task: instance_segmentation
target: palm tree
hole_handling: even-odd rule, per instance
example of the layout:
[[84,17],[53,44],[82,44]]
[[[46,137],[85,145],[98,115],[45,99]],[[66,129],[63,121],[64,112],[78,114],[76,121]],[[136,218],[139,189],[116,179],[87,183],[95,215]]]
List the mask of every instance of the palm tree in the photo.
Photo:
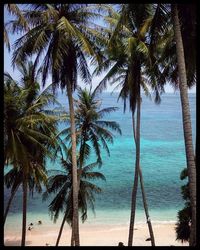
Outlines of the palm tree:
[[[148,205],[146,196],[144,184],[142,172],[141,168],[141,164],[139,167],[139,172],[140,184],[142,193],[143,203],[144,208],[147,222],[150,236],[152,246],[155,246],[155,240],[152,226],[149,213],[148,209]],[[136,145],[136,138],[135,123],[134,116],[133,118],[133,129],[134,141]]]
[[[164,86],[168,81],[175,89],[179,89],[178,72],[176,50],[176,45],[174,37],[173,24],[171,16],[171,4],[158,4],[154,7],[155,9],[155,13],[154,18],[152,22],[150,34],[151,38],[150,45],[152,48],[156,46],[158,52],[156,56],[157,62],[162,70],[158,73],[160,74],[159,84]],[[190,88],[194,86],[196,82],[196,50],[194,46],[196,35],[195,33],[196,27],[195,28],[196,22],[195,11],[194,5],[179,5],[177,6],[182,25],[181,28],[181,32],[183,41],[187,78],[187,86]],[[190,20],[190,22],[187,21]]]
[[186,155],[188,172],[189,184],[190,190],[190,194],[192,213],[192,219],[190,239],[190,246],[196,246],[196,169],[194,153],[192,137],[192,133],[189,102],[187,88],[187,79],[184,53],[183,44],[177,7],[177,5],[172,5],[172,14],[174,29],[174,33],[176,44],[177,62],[178,66],[179,84],[181,100],[182,110],[183,122],[183,126],[185,142]]
[[98,47],[98,37],[94,31],[92,26],[89,22],[91,18],[97,17],[97,13],[85,4],[36,4],[31,6],[33,10],[24,11],[24,15],[31,28],[26,34],[16,41],[15,46],[15,50],[12,61],[16,63],[22,61],[31,54],[37,54],[37,59],[41,58],[44,54],[42,65],[43,65],[43,84],[45,84],[49,72],[51,72],[54,90],[59,86],[62,90],[66,90],[68,98],[70,119],[72,150],[73,176],[73,216],[73,224],[72,228],[75,236],[75,245],[80,245],[79,237],[78,212],[77,172],[76,149],[76,143],[75,124],[73,98],[72,95],[77,85],[77,76],[79,72],[82,79],[86,82],[91,82],[91,77],[87,67],[86,56],[95,56],[99,61],[100,55]]
[[[181,27],[181,33],[183,42],[184,52],[185,63],[187,79],[187,85],[189,88],[195,84],[196,82],[196,55],[197,57],[196,50],[196,46],[194,46],[196,43],[196,30],[197,20],[196,5],[194,4],[183,5],[179,4],[181,5],[177,5],[177,7],[179,15],[179,19],[181,20],[181,24],[180,29]],[[190,20],[189,22],[187,21]],[[189,30],[189,35],[188,33]]]
[[22,232],[22,245],[25,245],[26,225],[26,181],[25,170],[29,164],[29,160],[31,160],[31,157],[26,149],[26,147],[22,141],[29,139],[29,144],[33,138],[30,133],[23,133],[23,127],[18,122],[22,116],[23,109],[24,105],[21,98],[19,98],[20,94],[20,89],[16,82],[8,75],[4,81],[4,128],[5,133],[4,142],[4,162],[8,163],[11,162],[15,168],[16,167],[23,166],[23,209]]
[[[7,189],[10,189],[10,197],[7,204],[4,215],[4,224],[5,224],[8,213],[13,199],[15,195],[23,181],[23,169],[21,169],[17,167],[13,167],[10,171],[5,174],[4,178],[4,182]],[[34,164],[35,165],[31,165],[32,169],[29,169],[28,178],[28,183],[29,191],[32,195],[33,197],[34,190],[40,193],[42,190],[42,184],[46,186],[47,181],[47,177],[45,167],[40,165],[40,168],[38,165]]]
[[[9,163],[16,167],[22,169],[23,204],[22,237],[22,245],[25,245],[26,229],[27,192],[29,175],[29,172],[36,167],[41,168],[41,166],[45,164],[45,157],[50,155],[49,146],[53,147],[56,141],[50,138],[56,134],[56,125],[58,121],[58,117],[51,115],[44,115],[43,108],[50,102],[55,100],[54,96],[49,93],[50,87],[43,91],[42,95],[38,95],[39,91],[37,80],[38,75],[35,70],[35,66],[30,69],[31,64],[28,64],[28,73],[32,72],[30,75],[26,74],[22,75],[21,86],[8,74],[5,74],[4,85],[4,120],[5,140],[4,138],[5,163]],[[35,86],[34,94],[33,91],[33,86]]]
[[[196,245],[196,166],[194,158],[194,152],[192,138],[192,134],[189,103],[188,96],[187,87],[192,87],[196,82],[196,47],[194,46],[196,41],[196,7],[194,4],[182,5],[174,5],[158,4],[156,11],[156,16],[153,29],[153,42],[152,47],[157,41],[157,34],[163,34],[163,31],[168,36],[167,40],[162,49],[162,55],[158,61],[158,64],[163,68],[163,72],[167,77],[167,82],[170,82],[176,89],[180,89],[183,123],[184,138],[185,142],[187,165],[189,176],[190,189],[191,197],[190,195],[193,216],[192,217],[190,245]],[[169,32],[165,32],[167,28]]]
[[22,173],[19,173],[18,175],[18,169],[16,168],[12,168],[4,177],[4,182],[6,186],[6,188],[11,189],[10,193],[11,193],[10,197],[7,204],[4,214],[4,224],[5,224],[7,216],[7,215],[9,211],[10,206],[13,199],[22,181]]
[[[94,91],[92,92],[85,89],[78,88],[77,97],[75,101],[75,119],[76,127],[77,145],[80,145],[79,149],[80,155],[80,169],[84,159],[87,159],[91,152],[91,148],[90,143],[91,143],[97,158],[97,162],[102,166],[101,147],[105,149],[110,157],[110,152],[108,146],[106,142],[113,143],[113,134],[109,130],[109,129],[121,134],[121,130],[119,124],[114,121],[107,121],[103,119],[105,115],[115,111],[119,108],[115,107],[110,107],[101,109],[101,104],[102,104],[101,100],[97,99],[98,93]],[[66,128],[58,134],[64,136],[63,140],[68,141],[70,136],[70,128]]]
[[[62,233],[65,222],[72,226],[73,214],[73,205],[72,188],[73,190],[72,181],[72,171],[71,150],[67,149],[63,143],[61,148],[60,146],[61,154],[61,165],[64,171],[52,170],[48,172],[53,174],[48,179],[47,191],[42,195],[45,200],[52,193],[56,194],[49,206],[49,210],[55,223],[60,213],[60,212],[64,211],[64,216],[61,225],[56,243],[56,246],[58,246]],[[101,188],[94,184],[91,180],[100,179],[105,180],[104,174],[92,170],[99,164],[97,162],[80,167],[80,158],[78,158],[78,170],[77,174],[80,180],[80,186],[78,195],[79,201],[78,205],[81,215],[82,223],[84,223],[87,218],[88,205],[91,207],[93,212],[94,212],[95,193],[101,193]],[[74,238],[73,231],[72,234],[71,241],[73,242]],[[84,164],[85,160],[81,163]]]
[[[112,80],[109,84],[118,83],[117,88],[121,87],[119,98],[124,99],[124,112],[126,109],[126,100],[129,98],[130,109],[132,113],[133,129],[134,127],[134,117],[136,108],[137,108],[136,137],[136,161],[134,182],[132,194],[132,202],[128,246],[132,245],[135,214],[137,189],[138,183],[138,176],[140,172],[140,128],[141,90],[142,87],[146,95],[149,95],[148,89],[146,83],[150,83],[150,85],[155,92],[155,100],[158,104],[160,100],[159,92],[163,91],[162,85],[156,85],[156,77],[159,76],[159,69],[156,65],[156,59],[154,56],[152,49],[149,45],[150,43],[148,35],[154,18],[154,13],[151,5],[136,5],[130,4],[128,5],[123,5],[120,14],[115,12],[112,16],[116,21],[112,20],[111,26],[114,27],[110,35],[111,39],[106,48],[107,59],[96,69],[95,73],[99,73],[111,66],[111,68],[99,85],[96,90],[101,90],[106,87],[107,81]],[[146,197],[143,195],[145,209],[152,245],[155,245],[152,228],[147,207]],[[142,175],[140,173],[140,181],[143,183]],[[144,195],[144,185],[141,185],[143,193]]]
[[[89,144],[91,143],[94,149],[97,159],[97,163],[101,166],[102,162],[101,153],[101,145],[106,151],[110,156],[110,152],[108,147],[107,142],[113,143],[113,134],[107,129],[110,129],[121,134],[121,130],[120,129],[119,124],[113,121],[106,121],[101,119],[106,115],[118,109],[116,107],[112,107],[100,109],[101,105],[101,101],[97,99],[97,92],[92,92],[85,89],[78,88],[77,98],[75,101],[75,108],[76,106],[75,115],[76,131],[77,141],[77,145],[80,145],[79,150],[79,169],[82,169],[83,164],[88,158],[91,152],[91,147]],[[61,131],[57,136],[63,136],[62,141],[68,142],[70,139],[70,128],[66,128]],[[80,188],[80,175],[78,175],[78,192]],[[72,236],[73,238],[73,231]]]
[[22,12],[18,6],[17,4],[6,4],[3,6],[7,8],[8,13],[15,16],[16,20],[9,21],[8,23],[4,24],[4,42],[10,53],[10,43],[8,33],[11,29],[12,33],[13,33],[25,30],[28,30],[29,28],[25,18],[24,17]]

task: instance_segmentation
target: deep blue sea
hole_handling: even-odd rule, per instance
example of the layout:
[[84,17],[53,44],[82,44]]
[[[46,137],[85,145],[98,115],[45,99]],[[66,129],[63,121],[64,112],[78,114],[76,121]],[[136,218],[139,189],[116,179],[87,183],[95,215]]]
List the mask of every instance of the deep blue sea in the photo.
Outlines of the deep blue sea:
[[[179,93],[162,94],[162,102],[158,105],[144,95],[142,99],[141,122],[141,165],[150,216],[155,221],[176,221],[177,211],[184,206],[184,202],[181,196],[181,186],[186,182],[179,179],[181,170],[186,167],[186,163],[183,132],[181,106]],[[110,154],[110,158],[102,148],[102,152],[103,166],[97,170],[104,174],[106,178],[106,182],[100,180],[98,184],[102,189],[102,193],[97,195],[95,205],[96,217],[89,213],[88,219],[90,223],[128,223],[130,217],[131,197],[131,192],[133,184],[135,163],[135,147],[133,139],[131,115],[128,104],[126,113],[123,113],[123,104],[121,101],[117,102],[118,93],[103,93],[98,97],[103,100],[101,108],[114,106],[120,108],[115,112],[111,113],[103,119],[119,122],[123,135],[115,135],[113,144],[109,144]],[[49,201],[42,202],[41,195],[34,194],[33,198],[29,196],[28,207],[28,213],[34,216],[48,216],[48,207]],[[21,216],[22,206],[22,196],[20,190],[15,198],[8,216],[8,222],[17,218],[18,215]],[[189,94],[192,124],[194,145],[196,136],[196,94]],[[136,221],[140,222],[145,221],[144,216],[140,187],[139,185],[138,192]],[[59,93],[58,100],[67,108],[67,100],[66,96]],[[60,169],[59,162],[52,163],[48,161],[47,168],[52,169],[56,168]],[[5,204],[7,203],[9,192],[5,189]],[[92,162],[96,159],[93,154],[88,162]],[[60,129],[64,128],[65,125],[61,125]]]

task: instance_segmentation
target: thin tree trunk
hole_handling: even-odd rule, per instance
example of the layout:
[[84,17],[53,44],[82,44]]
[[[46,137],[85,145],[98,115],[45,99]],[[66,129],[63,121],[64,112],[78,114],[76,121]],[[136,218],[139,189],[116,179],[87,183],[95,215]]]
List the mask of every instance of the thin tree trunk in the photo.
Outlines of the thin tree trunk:
[[192,130],[190,114],[189,100],[188,96],[187,87],[187,81],[185,63],[183,44],[180,26],[178,14],[177,5],[172,5],[172,12],[174,32],[176,44],[177,61],[178,65],[179,83],[181,102],[182,110],[183,126],[185,145],[187,163],[188,175],[189,183],[190,197],[192,212],[192,221],[191,225],[189,245],[194,247],[196,244],[196,167],[195,163],[192,136]]
[[62,222],[61,225],[58,236],[56,243],[56,247],[57,245],[58,247],[59,243],[62,233],[66,219],[67,215],[67,211],[66,211]]
[[23,188],[23,210],[22,227],[22,237],[21,246],[25,246],[26,236],[26,223],[27,207],[27,169],[24,169],[23,172],[23,184],[22,182]]
[[76,141],[75,124],[75,120],[74,109],[72,93],[72,88],[68,83],[67,86],[67,92],[69,105],[70,121],[71,134],[72,146],[72,163],[73,167],[72,172],[72,178],[73,198],[73,210],[72,229],[74,236],[75,246],[79,246],[80,245],[79,236],[79,223],[78,204],[78,192],[77,173],[77,168],[76,149]]
[[4,226],[6,221],[6,220],[8,212],[9,212],[10,206],[13,199],[16,193],[16,191],[17,191],[19,186],[18,186],[14,189],[13,193],[12,191],[9,199],[9,200],[7,204],[7,206],[5,210],[4,217]]
[[[139,167],[139,173],[141,189],[142,193],[143,203],[144,208],[147,221],[149,232],[151,240],[151,245],[154,246],[155,246],[155,240],[152,226],[148,210],[148,206],[147,202],[146,195],[144,187],[143,174],[142,176],[141,164]],[[133,124],[133,130],[135,145],[136,143],[136,139],[135,124],[134,117],[132,117],[133,121],[132,120]]]
[[[136,136],[136,161],[135,170],[134,183],[132,193],[132,194],[131,213],[129,231],[128,246],[132,246],[134,229],[135,214],[136,208],[136,200],[138,184],[138,178],[140,162],[140,100],[140,87],[139,85],[139,90],[137,102],[137,117]],[[132,115],[133,117],[133,112]]]

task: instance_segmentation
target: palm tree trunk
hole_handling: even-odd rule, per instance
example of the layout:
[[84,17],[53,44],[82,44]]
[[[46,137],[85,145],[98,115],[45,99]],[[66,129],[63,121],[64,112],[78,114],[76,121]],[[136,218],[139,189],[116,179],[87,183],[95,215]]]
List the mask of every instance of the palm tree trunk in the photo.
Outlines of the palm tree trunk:
[[26,236],[26,223],[27,207],[27,173],[27,169],[24,169],[23,174],[23,184],[22,182],[23,188],[23,210],[22,227],[22,237],[21,246],[25,246]]
[[183,44],[180,26],[178,14],[177,5],[172,5],[172,13],[174,32],[176,44],[177,61],[178,65],[179,83],[181,101],[182,111],[183,122],[183,126],[185,145],[187,164],[189,184],[190,194],[190,198],[192,210],[192,219],[190,235],[189,246],[196,246],[196,167],[195,163],[192,136],[192,131],[190,113],[189,101],[188,97],[187,86],[187,81],[185,63]]
[[82,169],[84,157],[85,149],[86,140],[85,137],[85,130],[81,136],[81,140],[79,154],[80,155],[79,159],[80,163],[80,169]]
[[149,232],[151,240],[151,245],[154,246],[155,246],[155,242],[153,230],[149,214],[148,210],[148,206],[145,192],[144,187],[143,177],[142,174],[141,167],[140,165],[139,170],[140,182],[141,186],[143,201],[144,208],[146,216]]
[[62,222],[61,225],[58,236],[56,243],[56,247],[57,245],[58,247],[59,243],[62,233],[66,219],[67,215],[67,211],[66,211]]
[[[132,193],[131,213],[129,231],[128,246],[132,246],[134,229],[135,214],[136,208],[136,201],[138,182],[138,178],[140,162],[140,87],[139,85],[139,90],[137,102],[137,117],[136,136],[136,163],[135,170],[134,183]],[[134,116],[133,112],[132,114],[132,118]]]
[[[139,167],[139,173],[141,189],[142,193],[143,203],[144,208],[147,221],[149,232],[151,240],[151,245],[154,246],[155,246],[155,240],[152,226],[148,210],[148,206],[147,202],[146,195],[144,187],[143,174],[142,176],[141,164]],[[133,121],[132,120],[133,124],[133,128],[134,140],[136,144],[136,139],[135,126],[135,122],[134,117],[132,117]]]
[[8,212],[9,212],[10,206],[13,199],[16,193],[16,191],[17,191],[19,186],[18,186],[14,189],[13,193],[12,191],[7,205],[7,206],[5,210],[4,217],[4,226],[6,221],[6,220]]
[[75,124],[75,120],[74,109],[72,93],[72,85],[71,87],[68,83],[67,86],[67,92],[69,105],[70,121],[71,134],[72,146],[72,163],[73,167],[72,172],[72,178],[73,198],[73,210],[72,229],[74,237],[75,245],[75,246],[79,246],[80,245],[79,236],[79,223],[78,204],[78,192],[77,173],[77,169],[76,150],[76,141]]
[[[75,246],[74,243],[74,231],[72,229],[71,240],[71,246]],[[73,226],[73,221],[72,223],[72,228]]]
[[[75,242],[73,241],[75,241],[74,237],[74,233],[72,229],[71,239],[71,246],[75,246]],[[77,174],[78,188],[78,193],[79,195],[80,183],[80,178],[81,172],[79,172],[78,176]],[[72,227],[73,229],[73,220],[72,222]]]

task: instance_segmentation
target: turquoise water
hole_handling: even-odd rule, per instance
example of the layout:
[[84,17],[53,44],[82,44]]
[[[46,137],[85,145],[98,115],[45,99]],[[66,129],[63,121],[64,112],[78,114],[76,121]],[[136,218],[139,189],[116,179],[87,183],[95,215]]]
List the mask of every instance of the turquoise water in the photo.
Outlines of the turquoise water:
[[[141,165],[143,173],[144,182],[151,218],[155,221],[175,221],[178,210],[183,207],[184,203],[182,199],[180,189],[184,182],[179,180],[180,172],[186,165],[183,135],[181,107],[179,94],[163,94],[161,105],[156,105],[150,100],[143,96],[141,119]],[[130,215],[130,210],[131,192],[133,183],[134,175],[135,148],[133,140],[132,130],[131,115],[128,109],[124,115],[123,110],[123,104],[119,101],[117,104],[117,92],[112,95],[108,93],[104,93],[100,96],[103,100],[102,107],[118,106],[119,110],[110,114],[104,119],[118,121],[122,131],[122,135],[115,135],[114,144],[109,146],[111,155],[110,158],[102,148],[103,166],[97,171],[101,171],[106,177],[106,182],[97,182],[104,192],[97,196],[95,205],[96,211],[96,217],[89,213],[88,223],[128,223]],[[29,197],[28,208],[29,215],[34,216],[41,215],[48,216],[48,207],[49,201],[42,202],[41,195],[35,194],[33,198]],[[9,214],[8,222],[21,215],[22,203],[21,190],[16,195]],[[192,120],[193,138],[195,143],[196,131],[196,94],[189,94]],[[144,215],[140,187],[138,191],[136,222],[144,221]],[[47,165],[47,169],[60,168],[59,162],[53,163],[48,161]],[[66,108],[66,96],[59,94],[59,100]],[[6,204],[10,193],[6,189],[4,199]],[[93,162],[95,159],[93,154],[88,162]],[[64,127],[64,125],[60,125],[60,129]]]

